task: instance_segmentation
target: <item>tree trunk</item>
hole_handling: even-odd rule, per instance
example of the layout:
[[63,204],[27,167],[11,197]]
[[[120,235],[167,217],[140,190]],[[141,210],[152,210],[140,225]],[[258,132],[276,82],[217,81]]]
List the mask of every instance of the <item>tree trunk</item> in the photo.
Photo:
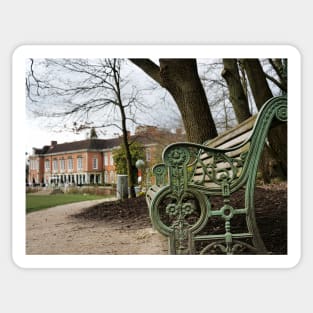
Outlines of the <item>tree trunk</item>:
[[167,89],[174,99],[180,111],[186,132],[187,140],[198,143],[202,143],[217,136],[217,132],[208,103],[205,92],[198,74],[196,60],[194,59],[160,59],[160,65],[159,67],[151,61],[146,59],[131,59],[132,62],[138,66],[163,87]]
[[124,128],[123,130],[123,142],[126,154],[127,168],[128,182],[130,193],[130,198],[134,198],[136,197],[135,188],[135,182],[134,169],[131,160],[131,155],[130,151],[129,146],[127,135],[127,131],[124,131]]
[[230,100],[232,104],[238,123],[242,122],[251,116],[251,115],[247,98],[242,85],[238,69],[237,63],[237,59],[223,59],[224,68],[221,75],[226,81],[228,87]]
[[126,126],[126,117],[123,105],[119,105],[120,110],[122,118],[122,126],[123,140],[123,144],[125,149],[126,157],[127,168],[128,182],[130,192],[130,196],[131,198],[135,198],[136,197],[135,188],[135,178],[132,164],[132,160],[129,146],[127,129]]
[[[242,61],[244,65],[256,105],[259,110],[265,102],[273,96],[268,84],[264,73],[261,65],[258,59],[243,59]],[[287,125],[283,124],[270,130],[268,138],[271,149],[280,165],[285,177],[287,177]]]
[[116,64],[116,60],[114,58],[114,62],[111,68],[112,68],[114,77],[115,85],[116,87],[115,92],[117,100],[117,104],[119,108],[121,116],[122,122],[123,144],[125,149],[127,166],[128,184],[128,186],[130,191],[130,195],[131,199],[136,197],[135,188],[135,181],[134,170],[132,164],[131,152],[130,151],[128,139],[128,135],[126,123],[127,116],[126,118],[125,110],[122,99],[121,95],[120,84],[120,69],[119,64]]
[[258,59],[242,59],[243,64],[247,75],[251,90],[258,110],[260,110],[263,104],[269,99],[273,96],[266,79],[264,72],[260,63]]

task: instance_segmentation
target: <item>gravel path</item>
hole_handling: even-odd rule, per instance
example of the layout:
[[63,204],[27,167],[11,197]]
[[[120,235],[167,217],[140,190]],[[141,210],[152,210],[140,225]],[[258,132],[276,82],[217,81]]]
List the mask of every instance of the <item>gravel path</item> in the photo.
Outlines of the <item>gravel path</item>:
[[112,201],[112,198],[103,200],[95,200],[63,205],[30,213],[26,217],[26,254],[41,254],[45,255],[58,254],[64,254],[68,255],[81,254],[167,254],[167,242],[162,236],[150,228],[134,229],[129,229],[121,228],[118,222],[94,221],[76,219],[70,215],[80,212],[86,208],[105,201]]

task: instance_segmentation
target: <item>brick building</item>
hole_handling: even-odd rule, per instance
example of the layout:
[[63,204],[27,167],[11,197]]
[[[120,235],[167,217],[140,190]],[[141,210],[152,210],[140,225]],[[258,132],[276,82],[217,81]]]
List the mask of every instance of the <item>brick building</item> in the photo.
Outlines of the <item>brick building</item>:
[[[121,138],[105,139],[98,139],[95,138],[59,144],[55,141],[51,141],[51,145],[47,145],[40,149],[33,147],[33,152],[29,159],[28,184],[74,184],[78,185],[101,184],[109,184],[116,183],[116,172],[113,157],[113,150],[121,145],[122,141]],[[140,142],[143,146],[145,150],[145,163],[147,168],[151,168],[155,163],[160,162],[161,152],[166,145],[172,142],[184,140],[184,136],[180,130],[174,133],[151,126],[138,126],[134,135],[128,137],[130,142],[135,141]]]

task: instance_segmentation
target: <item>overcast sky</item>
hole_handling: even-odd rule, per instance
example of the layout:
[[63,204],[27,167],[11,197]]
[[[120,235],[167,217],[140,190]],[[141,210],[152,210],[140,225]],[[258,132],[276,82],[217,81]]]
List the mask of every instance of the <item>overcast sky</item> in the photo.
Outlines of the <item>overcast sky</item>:
[[[131,62],[127,60],[122,69],[121,76],[126,77],[129,83],[122,90],[125,94],[130,93],[133,84],[137,89],[142,91],[141,100],[147,107],[144,108],[140,106],[140,110],[136,110],[136,119],[139,124],[152,125],[160,127],[165,127],[173,130],[181,125],[180,114],[174,101],[168,92],[157,84],[146,74]],[[84,130],[79,133],[75,133],[68,130],[72,128],[73,122],[72,118],[49,118],[39,117],[31,113],[29,109],[35,106],[28,100],[26,103],[26,122],[27,140],[25,150],[27,153],[31,153],[33,147],[40,148],[54,140],[60,143],[86,139],[88,135],[89,130]],[[222,80],[217,84],[213,82],[221,79],[221,72],[222,68],[221,59],[197,59],[199,76],[206,78],[205,88],[208,100],[213,116],[218,127],[218,120],[224,120],[225,110],[223,106],[221,108],[221,102],[214,106],[216,99],[223,102],[229,109],[228,114],[233,114],[232,107],[227,97],[227,91],[221,87],[221,83],[226,83]],[[64,107],[62,99],[50,98],[43,100],[39,98],[35,105],[39,108],[43,108],[48,111],[52,109],[54,113],[57,109]],[[101,130],[97,128],[98,138],[110,138],[115,137],[121,134],[121,130],[114,127],[109,127]],[[81,78],[76,74],[71,74],[65,73],[58,69],[48,74],[57,81],[61,76],[61,79],[73,79],[77,81]],[[112,109],[109,113],[99,112],[90,115],[88,120],[93,122],[95,126],[104,123],[106,116],[110,116]],[[39,67],[35,67],[37,75],[46,74],[46,66]],[[137,125],[129,123],[128,128],[133,133]],[[154,59],[153,61],[158,64],[158,60]]]
[[[135,84],[138,89],[148,89],[142,92],[142,97],[143,101],[149,107],[136,111],[136,119],[140,124],[155,125],[161,127],[171,127],[175,125],[180,116],[176,106],[170,95],[164,89],[159,86],[151,79],[144,72],[128,61],[121,75],[126,75],[131,84]],[[90,130],[84,130],[79,133],[70,132],[62,126],[65,125],[70,129],[73,122],[72,119],[39,117],[31,113],[29,109],[34,106],[27,100],[26,107],[26,122],[27,140],[25,149],[27,153],[31,153],[33,147],[39,148],[50,143],[50,141],[55,140],[59,143],[85,139]],[[121,134],[121,130],[115,127],[109,127],[101,130],[97,128],[98,138],[111,138]],[[90,118],[96,123],[97,118],[100,122],[104,119],[100,112]],[[38,102],[36,105],[39,107],[45,107],[47,99]],[[136,125],[129,122],[128,126],[132,133],[134,132]],[[45,71],[37,69],[37,73],[41,74]],[[47,110],[53,106],[50,104],[46,106]],[[64,73],[59,74],[64,78]],[[54,99],[49,101],[54,103]],[[153,61],[157,63],[158,60]]]

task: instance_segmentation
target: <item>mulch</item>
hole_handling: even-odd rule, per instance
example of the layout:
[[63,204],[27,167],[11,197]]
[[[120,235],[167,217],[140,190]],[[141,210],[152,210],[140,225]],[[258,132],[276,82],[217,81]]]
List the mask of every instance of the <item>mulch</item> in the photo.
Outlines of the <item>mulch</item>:
[[[277,184],[266,185],[257,187],[255,191],[255,203],[257,224],[264,242],[268,250],[273,254],[287,254],[287,183],[279,183]],[[133,198],[122,201],[105,202],[85,210],[80,213],[72,216],[81,219],[85,219],[99,221],[105,221],[109,223],[118,223],[121,230],[126,228],[139,229],[151,227],[151,223],[149,218],[148,209],[144,197]],[[233,195],[231,199],[231,205],[234,207],[244,207],[244,191],[240,190]],[[243,220],[234,218],[232,222],[232,230],[240,230],[243,226]],[[223,205],[222,199],[213,196],[210,200],[214,207],[218,208]],[[215,230],[220,227],[214,221],[204,230],[208,232]]]

